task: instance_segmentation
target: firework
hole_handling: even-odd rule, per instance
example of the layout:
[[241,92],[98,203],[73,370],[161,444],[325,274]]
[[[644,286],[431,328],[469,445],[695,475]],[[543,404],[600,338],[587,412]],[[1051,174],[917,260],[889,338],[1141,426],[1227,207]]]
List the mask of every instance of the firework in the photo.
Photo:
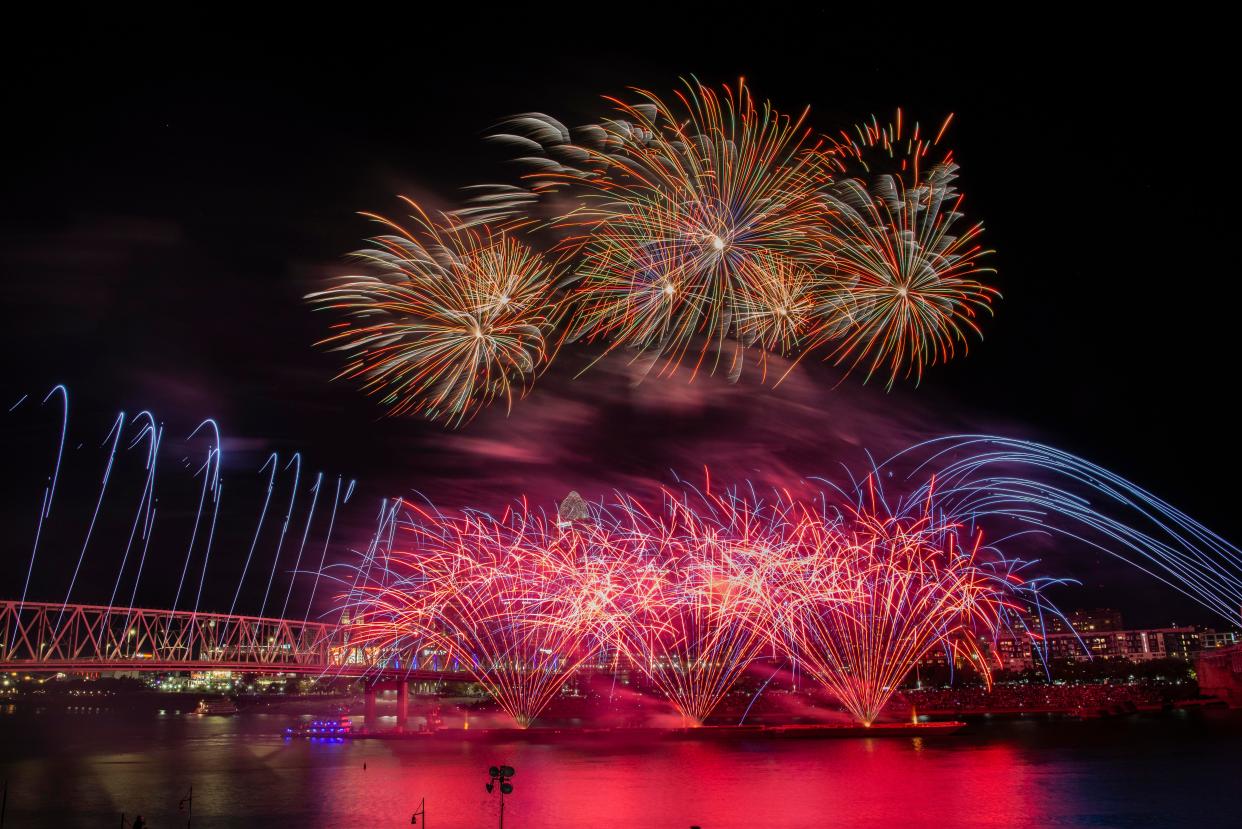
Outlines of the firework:
[[761,564],[768,547],[764,537],[769,525],[741,498],[715,498],[709,494],[698,503],[669,497],[667,513],[656,522],[632,500],[620,505],[626,518],[618,523],[628,531],[619,547],[647,549],[623,598],[627,612],[624,622],[617,626],[618,649],[674,704],[686,724],[701,726],[769,642],[762,620]]
[[550,325],[550,293],[557,267],[505,231],[462,226],[447,218],[437,223],[407,199],[415,212],[411,230],[379,216],[370,216],[391,231],[372,240],[371,247],[354,255],[373,268],[373,274],[340,278],[331,288],[308,295],[310,303],[346,317],[321,344],[349,354],[349,361],[338,377],[361,380],[365,391],[378,395],[390,414],[418,413],[457,428],[498,398],[509,405],[524,392],[548,356],[546,335]]
[[[170,625],[179,613],[197,614],[206,607],[219,578],[207,579],[218,570],[218,538],[239,516],[244,501],[235,500],[230,514],[223,500],[226,441],[215,418],[206,418],[174,440],[176,455],[170,459],[165,428],[159,415],[147,409],[132,415],[117,411],[103,437],[102,470],[93,496],[87,500],[81,528],[58,527],[48,519],[65,475],[80,480],[81,470],[70,466],[71,455],[63,447],[95,444],[100,435],[73,435],[69,388],[57,384],[41,400],[24,395],[8,410],[11,418],[40,405],[53,413],[58,427],[51,464],[45,476],[32,558],[14,604],[20,614],[32,586],[41,582],[63,585],[56,594],[59,610],[50,617],[49,642],[62,632],[62,623],[71,624],[73,605],[106,607],[106,615],[126,622],[147,595],[163,595],[161,613]],[[256,506],[257,522],[245,529],[253,532],[236,588],[224,617],[243,610],[247,593],[258,593],[253,584],[272,495],[281,464],[273,452],[262,465],[267,490]],[[295,468],[285,514],[261,603],[251,607],[262,617],[277,586],[277,567],[299,494],[301,456],[298,452],[284,469]],[[67,568],[53,567],[39,575],[36,557],[51,539],[80,531],[76,557]],[[164,566],[174,581],[156,585],[150,581],[159,503],[173,504],[163,512],[166,561]],[[281,616],[303,574],[299,549]],[[176,481],[178,468],[187,472],[169,502],[156,483]],[[333,541],[333,524],[318,532],[326,553]],[[162,644],[188,653],[186,642],[163,642],[164,632],[160,634]],[[114,561],[98,560],[99,553],[112,548],[117,553]],[[225,638],[229,623],[213,626],[213,634]],[[193,496],[178,503],[178,489],[185,489]],[[71,499],[65,512],[74,516],[76,500]],[[310,531],[314,508],[306,516],[306,532]],[[332,515],[342,500],[339,484]],[[353,481],[346,486],[343,501],[348,501]],[[115,577],[104,573],[115,568]]]
[[[324,571],[340,507],[349,502],[355,485],[337,477],[335,492],[316,474],[292,571],[315,575],[305,613],[310,614],[321,576],[345,587],[335,611],[346,611],[351,652],[384,675],[423,667],[423,657],[438,655],[433,669],[470,672],[520,724],[530,724],[577,667],[590,663],[618,670],[622,661],[643,672],[691,723],[706,720],[758,656],[791,659],[831,690],[856,719],[871,723],[920,657],[940,649],[989,676],[987,640],[1025,636],[1048,667],[1040,638],[1045,617],[1059,615],[1044,593],[1064,580],[1027,576],[1028,564],[1005,555],[995,542],[1035,533],[1060,535],[1076,549],[1108,553],[1180,591],[1232,623],[1242,602],[1242,551],[1171,505],[1108,470],[1052,447],[1003,437],[949,436],[914,446],[879,465],[859,485],[794,495],[747,486],[674,490],[652,511],[627,496],[605,508],[571,492],[548,517],[520,505],[495,517],[475,511],[456,516],[386,504],[363,564],[339,579]],[[118,414],[103,446],[103,474],[85,516],[89,519],[60,611],[91,587],[78,577],[88,546],[98,547],[96,524],[117,523],[127,534],[107,608],[135,604],[153,531],[162,429],[151,412],[141,412],[122,439],[116,433],[129,419]],[[221,484],[221,434],[209,418],[189,435],[205,441],[193,472],[198,509],[184,510],[189,541],[168,616],[198,613]],[[254,537],[261,536],[277,468],[295,472],[262,601],[267,604],[300,484],[301,460],[288,466],[269,458]],[[69,435],[67,391],[58,385],[44,402],[57,398],[52,461],[38,517],[47,520]],[[145,463],[128,502],[114,497],[121,445],[141,446]],[[313,526],[323,545],[305,572],[303,553]],[[895,501],[880,492],[880,480],[909,494]],[[279,615],[288,616],[293,578]],[[195,590],[193,606],[179,599]]]
[[955,230],[962,218],[960,197],[955,188],[958,168],[948,150],[939,155],[938,143],[948,125],[948,119],[933,141],[922,138],[918,125],[905,135],[900,110],[894,123],[882,128],[874,123],[858,129],[858,138],[839,141],[832,152],[833,161],[858,175],[844,176],[824,186],[837,286],[828,292],[828,317],[837,312],[839,325],[825,327],[819,343],[836,363],[863,370],[867,377],[886,374],[889,387],[900,375],[921,378],[924,367],[951,359],[958,347],[966,348],[968,334],[982,335],[977,320],[998,293],[977,278],[992,270],[979,263],[988,252],[979,245],[982,223]]
[[455,519],[424,510],[410,521],[409,552],[394,552],[379,571],[368,563],[348,602],[359,609],[354,635],[360,646],[394,653],[431,648],[447,657],[446,669],[468,671],[521,726],[529,725],[576,668],[591,660],[629,663],[669,699],[689,725],[704,723],[760,654],[793,658],[835,694],[852,716],[869,725],[916,662],[936,647],[964,655],[985,678],[991,674],[979,636],[993,636],[1053,582],[1017,577],[1023,564],[1010,560],[934,508],[930,498],[920,511],[905,507],[890,511],[871,488],[868,503],[843,501],[837,491],[802,502],[779,492],[762,499],[751,489],[715,494],[710,488],[666,494],[664,509],[653,514],[633,499],[622,498],[610,508],[577,506],[572,521],[513,508],[497,519],[475,512]]
[[407,652],[411,643],[440,652],[445,658],[444,669],[469,672],[520,728],[530,725],[577,666],[594,654],[593,644],[607,638],[614,612],[610,596],[619,580],[608,556],[602,556],[592,547],[600,539],[590,528],[567,531],[542,515],[515,508],[496,518],[470,512],[457,518],[424,512],[406,526],[411,552],[392,552],[384,563],[381,581],[362,585],[352,597],[358,608],[356,643],[383,652]]
[[868,481],[869,505],[844,507],[840,515],[826,517],[805,511],[791,533],[785,561],[771,571],[767,591],[771,629],[783,637],[792,656],[837,697],[842,705],[859,723],[870,725],[917,662],[937,647],[967,658],[979,674],[990,682],[991,669],[979,635],[992,637],[1007,624],[1008,617],[1026,605],[1018,603],[1021,592],[1036,590],[1014,574],[1021,563],[1008,561],[984,547],[980,534],[966,534],[960,524],[935,518],[930,503],[920,512],[890,512],[876,497]]
[[1065,537],[1074,547],[1098,550],[1116,558],[1175,589],[1228,622],[1237,624],[1242,603],[1242,549],[1162,499],[1111,471],[1055,447],[1018,439],[981,435],[946,436],[915,445],[886,461],[881,467],[887,472],[905,471],[906,476],[924,476],[929,468],[936,471],[936,499],[947,511],[1019,533],[1036,531]]
[[[560,245],[577,256],[574,279],[565,302],[568,339],[606,342],[609,349],[626,348],[663,361],[665,371],[687,362],[693,371],[724,369],[734,380],[741,371],[743,342],[782,350],[794,347],[811,328],[807,312],[810,274],[824,278],[828,259],[826,202],[819,196],[825,170],[800,116],[792,119],[754,101],[744,83],[716,91],[694,81],[670,103],[651,92],[636,90],[637,104],[612,99],[618,116],[572,133],[548,116],[528,115],[515,119],[501,139],[541,153],[523,159],[536,167],[528,180],[531,194],[567,189],[573,197],[550,224],[570,234]],[[485,195],[499,201],[482,207],[508,213],[522,206],[507,190]]]
[[[609,97],[614,116],[574,129],[541,112],[511,117],[491,139],[516,149],[527,172],[521,184],[477,185],[468,205],[432,223],[418,208],[414,233],[381,219],[396,233],[378,238],[360,256],[379,269],[371,276],[349,277],[309,298],[350,318],[326,343],[352,355],[341,376],[361,379],[396,414],[414,411],[458,427],[497,397],[513,403],[548,357],[547,339],[555,327],[558,342],[585,342],[628,351],[650,371],[668,375],[685,365],[691,380],[703,371],[740,379],[748,351],[757,352],[761,380],[768,379],[769,353],[798,360],[814,351],[835,364],[886,377],[889,386],[963,350],[998,293],[982,282],[981,223],[958,229],[962,216],[953,155],[939,144],[948,123],[931,139],[902,122],[861,124],[854,134],[816,138],[803,113],[793,118],[755,100],[744,81],[715,90],[694,80],[669,98],[636,88],[628,101]],[[535,230],[550,234],[555,264],[547,264],[513,236]]]
[[954,152],[942,142],[953,120],[953,114],[948,115],[932,135],[926,132],[918,121],[911,123],[899,107],[890,123],[882,123],[873,115],[869,121],[854,125],[850,131],[842,131],[837,136],[826,139],[825,161],[840,178],[874,179],[882,175],[893,175],[909,181],[919,181],[922,173],[936,166],[946,166],[954,163]]

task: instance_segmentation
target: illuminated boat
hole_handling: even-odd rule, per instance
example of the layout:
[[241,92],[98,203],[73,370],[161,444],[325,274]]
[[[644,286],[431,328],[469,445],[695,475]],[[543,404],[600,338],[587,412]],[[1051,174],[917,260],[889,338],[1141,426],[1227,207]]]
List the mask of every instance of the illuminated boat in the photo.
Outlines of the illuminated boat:
[[195,713],[199,715],[229,715],[237,713],[238,709],[231,699],[227,698],[223,698],[219,700],[200,700],[196,709]]
[[342,739],[351,735],[352,731],[352,722],[347,715],[334,718],[326,719],[319,719],[293,727],[286,728],[284,732],[285,738],[334,739]]

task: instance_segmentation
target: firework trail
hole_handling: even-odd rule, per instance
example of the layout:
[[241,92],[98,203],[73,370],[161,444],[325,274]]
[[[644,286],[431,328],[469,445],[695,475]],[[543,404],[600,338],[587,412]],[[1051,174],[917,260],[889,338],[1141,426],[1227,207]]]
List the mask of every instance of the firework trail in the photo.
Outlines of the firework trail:
[[212,515],[205,544],[202,568],[194,608],[196,614],[199,608],[219,516],[223,490],[220,472],[223,459],[219,426],[212,418],[203,421],[192,431],[187,439],[192,439],[207,426],[215,440],[208,444],[203,462],[195,474],[202,474],[203,481],[182,572],[170,611],[170,619],[176,611],[183,591],[201,526],[202,517],[209,492]]
[[[46,520],[50,515],[61,470],[65,443],[68,432],[69,408],[68,388],[59,383],[51,389],[41,402],[44,406],[55,395],[59,396],[62,404],[60,432],[55,461],[42,494],[32,549],[21,597],[19,604],[19,608],[25,605],[40,543],[43,535]],[[8,410],[12,412],[26,400],[25,395]],[[12,648],[14,642],[10,642],[8,647]]]
[[[146,474],[113,588],[108,601],[109,614],[114,606],[133,549],[135,538],[140,538],[142,550],[136,570],[133,589],[127,606],[133,608],[145,566],[156,515],[155,496],[156,473],[160,446],[163,436],[163,426],[157,424],[153,413],[143,410],[134,421],[143,424],[129,445],[130,450],[146,440],[145,470]],[[127,616],[125,627],[128,628],[129,620]]]
[[301,473],[301,454],[296,451],[286,466],[286,472],[290,467],[294,467],[294,472],[290,494],[290,498],[275,549],[271,568],[258,614],[261,618],[266,612],[267,603],[275,577],[286,535],[292,518],[299,489],[299,484]]
[[1242,605],[1242,550],[1163,500],[1106,469],[1054,447],[1028,441],[985,435],[944,436],[909,448],[880,465],[885,469],[912,469],[908,476],[923,476],[928,469],[936,470],[937,497],[946,510],[976,521],[1005,522],[1061,535],[1085,546],[1105,552],[1163,582],[1228,621],[1237,623]]
[[[71,604],[106,600],[109,616],[115,607],[133,608],[138,600],[152,549],[159,499],[157,480],[165,429],[152,412],[144,410],[131,419],[123,411],[116,414],[103,442],[103,468],[81,516],[84,529],[75,561],[44,561],[36,556],[54,532],[75,532],[63,525],[80,517],[73,510],[75,470],[67,463],[64,447],[70,444],[68,390],[58,385],[46,397],[44,403],[57,396],[64,404],[56,416],[58,431],[56,456],[41,495],[36,540],[21,599],[17,603],[19,613],[32,589],[36,565],[56,573],[63,568],[67,583],[57,591],[61,609],[51,623],[49,637],[54,640]],[[215,420],[205,419],[189,434],[189,441],[203,433],[207,439],[199,460],[191,467],[193,478],[201,478],[192,505],[171,505],[171,515],[182,514],[189,537],[175,565],[176,590],[169,584],[170,614],[185,603],[185,609],[197,614],[207,593],[206,571],[211,563],[213,543],[221,517],[220,504],[223,489],[222,436]],[[261,534],[276,479],[277,459],[272,453],[260,469],[265,475],[265,492],[229,612],[240,611],[253,557],[258,553]],[[275,580],[277,565],[296,500],[302,460],[297,453],[289,465],[295,467],[288,505],[259,612],[262,616]],[[131,477],[121,469],[125,451],[138,449],[142,457],[141,483],[135,495],[117,491],[117,480]],[[87,559],[104,555],[113,548],[117,555],[116,575],[101,582],[88,575]],[[72,499],[58,525],[48,519],[57,496]],[[299,576],[298,561],[289,573],[288,601]],[[302,540],[304,547],[315,514],[312,502]],[[198,581],[193,606],[188,607],[188,594],[196,577]],[[324,542],[325,552],[331,544],[333,524],[329,524]],[[351,481],[343,499],[347,501],[355,485]],[[118,520],[109,513],[119,509],[123,511]],[[102,528],[116,524],[110,533]],[[70,495],[61,493],[68,485]]]
[[550,293],[558,267],[503,230],[465,227],[446,216],[437,223],[412,202],[405,200],[414,213],[412,228],[365,213],[391,232],[371,240],[371,247],[354,255],[373,269],[371,274],[340,278],[328,289],[309,294],[306,299],[315,306],[345,317],[320,344],[347,353],[350,359],[338,377],[361,380],[364,391],[378,395],[390,414],[418,413],[453,427],[461,426],[498,398],[508,406],[525,391],[548,356],[546,334],[551,325]]
[[[327,529],[324,539],[319,566],[314,571],[314,579],[303,618],[303,622],[309,620],[314,604],[315,597],[324,571],[327,558],[337,520],[338,509],[341,504],[348,502],[354,491],[356,483],[352,478],[348,483],[343,498],[341,492],[342,476],[338,475]],[[310,519],[308,515],[308,527]]]
[[[313,521],[316,507],[323,484],[323,477],[324,473],[321,471],[316,473],[316,479],[311,488],[312,499],[307,514],[302,535],[297,554],[292,570],[294,574],[299,573],[303,556]],[[291,577],[281,609],[280,618],[287,618],[288,609],[294,586],[294,579]]]
[[53,629],[53,639],[58,631],[74,587],[79,576],[88,546],[97,523],[115,461],[118,447],[124,431],[125,413],[120,411],[104,442],[110,437],[112,441],[104,471],[98,496],[69,584],[61,609]]
[[242,591],[267,514],[275,484],[279,465],[278,453],[272,452],[261,468],[260,473],[270,467],[270,471],[262,508],[256,526],[229,610],[227,614],[232,615],[236,607]]

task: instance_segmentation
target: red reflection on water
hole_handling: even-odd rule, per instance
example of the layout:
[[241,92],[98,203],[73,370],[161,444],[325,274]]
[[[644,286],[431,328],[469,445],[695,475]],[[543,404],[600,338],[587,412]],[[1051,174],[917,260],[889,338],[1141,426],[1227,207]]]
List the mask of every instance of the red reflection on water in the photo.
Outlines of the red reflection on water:
[[1218,826],[1235,804],[1236,751],[1242,736],[1242,719],[1234,714],[1121,719],[1084,723],[1043,720],[977,723],[961,734],[900,738],[723,740],[627,740],[620,733],[558,737],[557,741],[496,744],[450,737],[315,742],[277,738],[289,717],[270,715],[211,718],[143,715],[116,711],[78,716],[31,711],[0,716],[0,773],[9,781],[7,824],[37,829],[117,825],[120,813],[142,813],[152,827],[185,825],[176,804],[193,784],[195,829],[256,825],[269,829],[409,825],[410,814],[425,797],[427,825],[434,829],[495,826],[500,795],[484,791],[489,765],[514,765],[514,793],[505,800],[507,829],[618,826],[720,829],[735,827],[996,827],[1057,825]]
[[1031,781],[1013,749],[1003,745],[978,747],[968,752],[947,752],[934,745],[939,739],[888,739],[794,740],[754,743],[672,741],[630,746],[516,744],[492,746],[473,744],[431,751],[405,743],[368,746],[368,771],[345,772],[350,781],[339,781],[335,796],[324,803],[326,820],[366,815],[369,821],[382,822],[405,802],[426,797],[432,826],[488,826],[498,810],[498,796],[485,793],[486,766],[502,762],[516,767],[515,793],[506,799],[506,826],[594,826],[609,821],[638,826],[701,827],[949,825],[1012,826],[1046,810],[1033,800]]

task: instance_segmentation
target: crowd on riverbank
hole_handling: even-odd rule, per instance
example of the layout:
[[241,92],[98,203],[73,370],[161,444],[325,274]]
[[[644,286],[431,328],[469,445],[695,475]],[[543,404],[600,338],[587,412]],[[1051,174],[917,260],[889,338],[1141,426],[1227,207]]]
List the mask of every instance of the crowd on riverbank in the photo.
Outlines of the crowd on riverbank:
[[893,701],[896,707],[914,707],[919,713],[979,713],[1009,711],[1077,711],[1092,712],[1156,707],[1197,696],[1197,688],[1189,682],[1141,682],[995,684],[991,689],[981,686],[905,690]]

